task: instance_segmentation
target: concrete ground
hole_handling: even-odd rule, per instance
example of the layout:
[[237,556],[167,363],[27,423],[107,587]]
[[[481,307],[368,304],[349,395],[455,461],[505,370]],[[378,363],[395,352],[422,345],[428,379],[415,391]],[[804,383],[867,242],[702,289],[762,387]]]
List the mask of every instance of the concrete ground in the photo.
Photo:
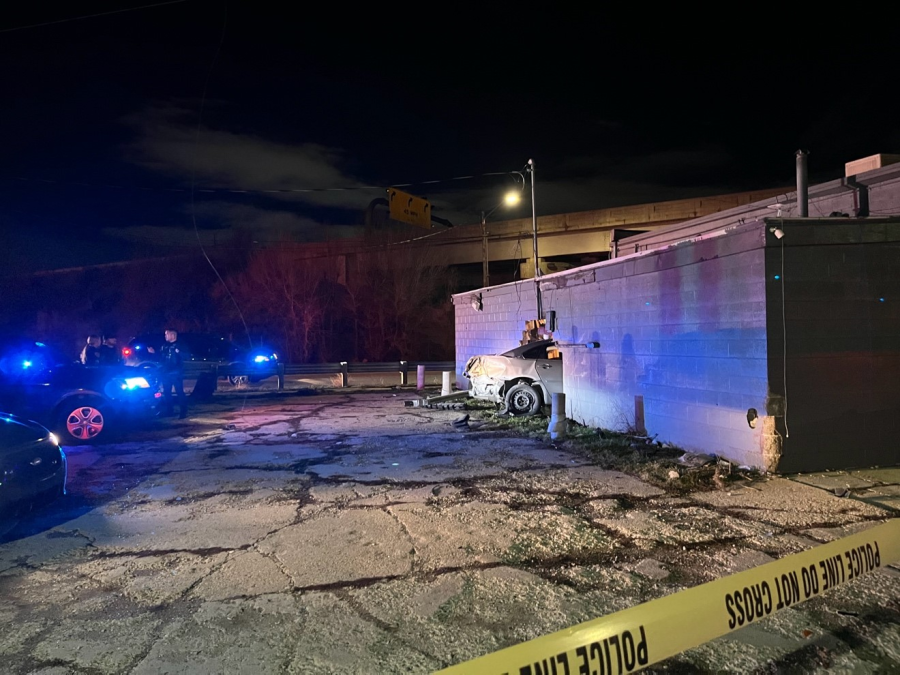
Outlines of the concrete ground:
[[[0,672],[49,675],[68,673],[425,673],[794,553],[883,522],[894,514],[868,490],[890,491],[890,485],[868,473],[739,481],[724,489],[677,494],[628,474],[603,468],[573,444],[520,436],[473,414],[467,425],[453,426],[461,413],[404,406],[416,393],[409,388],[333,388],[300,381],[283,393],[262,387],[223,387],[209,403],[193,404],[188,420],[165,419],[118,442],[70,448],[70,495],[19,525],[0,544]],[[828,672],[879,673],[900,671],[900,571],[893,565],[652,667],[647,672]]]

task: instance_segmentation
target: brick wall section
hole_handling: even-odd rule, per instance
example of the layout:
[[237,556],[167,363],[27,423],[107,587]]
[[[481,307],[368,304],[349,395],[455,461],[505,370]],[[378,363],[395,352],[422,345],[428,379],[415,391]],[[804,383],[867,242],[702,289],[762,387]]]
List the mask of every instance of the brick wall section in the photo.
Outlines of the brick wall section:
[[[649,253],[618,259],[542,278],[544,310],[556,310],[558,322],[557,338],[562,344],[568,417],[580,423],[608,429],[624,429],[635,424],[635,402],[642,400],[646,432],[687,449],[719,454],[741,464],[762,467],[760,424],[753,430],[747,422],[748,407],[764,415],[767,392],[764,226],[760,223]],[[501,352],[519,343],[525,320],[535,317],[533,282],[527,281],[482,291],[483,312],[473,310],[470,293],[456,296],[458,376],[470,355]],[[599,349],[583,347],[588,342],[599,342]]]

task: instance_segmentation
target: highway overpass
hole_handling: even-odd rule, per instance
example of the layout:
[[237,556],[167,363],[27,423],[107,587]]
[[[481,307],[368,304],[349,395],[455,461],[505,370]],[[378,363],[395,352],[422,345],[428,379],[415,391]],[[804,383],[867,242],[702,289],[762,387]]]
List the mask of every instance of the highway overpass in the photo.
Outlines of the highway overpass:
[[[790,192],[792,188],[773,189],[544,216],[537,219],[539,257],[543,265],[548,262],[582,265],[607,259],[617,240],[632,234],[649,231],[752,203],[775,198]],[[395,245],[428,247],[442,263],[457,269],[461,291],[533,276],[533,223],[531,218],[500,221],[462,225],[450,228],[434,227],[429,231],[392,222],[391,240]],[[333,259],[339,270],[339,278],[346,275],[350,258],[373,248],[382,249],[389,240],[382,232],[376,232],[368,237],[304,244],[297,248],[298,259]],[[489,266],[489,277],[484,274],[485,260]]]

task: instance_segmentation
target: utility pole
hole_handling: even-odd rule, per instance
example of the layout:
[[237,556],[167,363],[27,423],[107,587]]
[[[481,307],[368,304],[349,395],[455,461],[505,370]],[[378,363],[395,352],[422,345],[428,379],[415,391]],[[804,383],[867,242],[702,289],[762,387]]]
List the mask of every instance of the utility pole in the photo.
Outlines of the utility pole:
[[542,302],[539,276],[538,237],[535,201],[535,191],[534,164],[533,159],[529,159],[526,168],[531,178],[531,197],[532,207],[533,241],[534,273],[535,294],[536,298],[537,320],[543,319]]
[[483,274],[483,287],[487,288],[490,284],[489,266],[488,247],[488,235],[486,225],[486,214],[483,210],[481,213],[482,241],[482,252]]

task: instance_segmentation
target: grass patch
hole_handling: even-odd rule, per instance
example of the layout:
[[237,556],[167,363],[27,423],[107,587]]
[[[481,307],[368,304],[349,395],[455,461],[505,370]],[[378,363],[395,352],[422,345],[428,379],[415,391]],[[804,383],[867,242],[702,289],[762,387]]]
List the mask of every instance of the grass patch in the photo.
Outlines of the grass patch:
[[[568,419],[567,436],[558,445],[563,448],[588,454],[594,463],[602,468],[620,471],[639,478],[672,494],[687,494],[693,492],[728,488],[736,484],[760,479],[762,474],[753,470],[739,469],[727,461],[714,459],[709,463],[698,466],[686,466],[678,460],[686,454],[684,449],[668,444],[664,444],[630,431],[622,432],[588,427]],[[497,428],[503,429],[525,437],[551,442],[548,430],[549,418],[539,415],[528,417],[512,417],[498,414],[497,406],[485,401],[472,401],[466,405],[474,416]]]

